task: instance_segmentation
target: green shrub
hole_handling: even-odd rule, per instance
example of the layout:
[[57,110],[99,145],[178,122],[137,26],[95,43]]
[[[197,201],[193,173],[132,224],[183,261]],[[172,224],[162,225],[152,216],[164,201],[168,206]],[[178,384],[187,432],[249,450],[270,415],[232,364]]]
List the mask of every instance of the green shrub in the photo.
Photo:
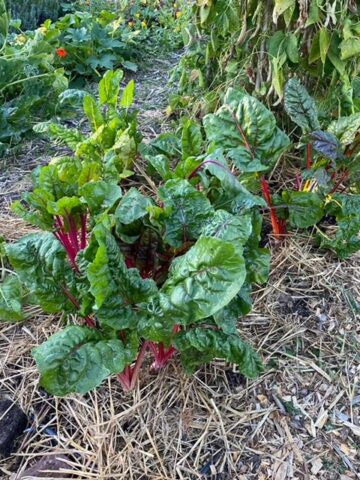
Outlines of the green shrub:
[[60,0],[7,0],[7,6],[10,10],[12,17],[15,18],[21,19],[23,29],[31,29],[35,28],[45,20],[48,18],[55,20],[59,17],[61,4]]

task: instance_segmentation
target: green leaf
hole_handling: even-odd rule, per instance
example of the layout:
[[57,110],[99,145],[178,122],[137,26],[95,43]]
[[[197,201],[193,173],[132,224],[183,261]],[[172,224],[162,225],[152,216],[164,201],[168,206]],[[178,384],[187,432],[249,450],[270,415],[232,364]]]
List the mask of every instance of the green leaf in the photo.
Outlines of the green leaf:
[[319,130],[318,130],[311,133],[311,138],[313,141],[313,145],[315,150],[327,158],[329,158],[332,160],[336,160],[341,155],[341,146],[337,138],[333,134]]
[[345,117],[341,117],[330,124],[328,128],[328,132],[334,135],[339,139],[340,143],[344,146],[352,144],[357,136],[360,132],[360,112]]
[[135,81],[131,80],[126,86],[123,91],[120,102],[120,106],[124,108],[128,108],[133,104],[135,92]]
[[293,7],[295,3],[295,0],[275,0],[275,5],[273,13],[273,19],[274,23],[277,23],[278,18],[288,10],[288,9]]
[[107,301],[118,294],[127,304],[134,304],[146,301],[153,295],[157,293],[157,288],[155,282],[151,279],[142,279],[140,273],[136,268],[128,269],[125,263],[124,257],[113,235],[102,224],[98,224],[94,229],[90,245],[85,253],[85,257],[89,262],[87,269],[87,277],[90,283],[90,291],[95,299],[97,310]]
[[308,60],[310,65],[316,62],[321,58],[320,45],[320,31],[317,31],[313,37]]
[[343,40],[340,45],[341,54],[341,58],[342,60],[346,60],[350,58],[359,56],[360,54],[360,39],[355,37],[353,37],[346,40]]
[[47,205],[47,209],[50,214],[65,217],[72,214],[75,214],[82,210],[83,207],[79,198],[74,196],[75,197],[66,197],[66,196],[55,202],[49,201]]
[[224,333],[228,334],[232,334],[237,332],[237,324],[240,318],[248,314],[252,310],[251,288],[248,283],[245,283],[240,291],[236,296],[229,304],[219,311],[214,315],[214,319],[216,324]]
[[298,40],[296,35],[292,33],[291,33],[287,35],[286,48],[286,52],[289,59],[292,63],[299,63],[299,55]]
[[167,181],[164,186],[159,189],[159,196],[164,205],[163,221],[164,229],[164,239],[170,246],[177,247],[181,247],[183,243],[196,240],[199,236],[203,226],[208,220],[214,211],[209,200],[205,196],[205,195],[194,188],[187,180],[175,179]]
[[123,71],[119,70],[113,71],[110,70],[105,73],[103,77],[99,83],[99,96],[101,106],[106,104],[113,107],[116,107],[120,89],[120,83],[123,77]]
[[243,246],[249,238],[252,232],[252,219],[250,215],[236,216],[223,210],[217,210],[212,218],[203,227],[201,234],[205,236],[218,238],[228,242],[232,242],[234,245]]
[[284,203],[288,206],[289,212],[289,220],[292,225],[299,228],[307,228],[316,224],[321,220],[324,215],[324,202],[318,194],[313,192],[289,192],[287,191],[282,194]]
[[201,128],[199,124],[190,119],[188,119],[185,123],[182,130],[182,136],[181,140],[182,144],[182,156],[183,160],[189,157],[196,156],[201,153],[202,141]]
[[244,257],[246,261],[247,277],[247,282],[252,283],[263,284],[267,282],[269,275],[270,271],[270,267],[271,255],[269,250],[265,248],[260,248],[256,246],[251,243],[244,250]]
[[260,359],[258,355],[249,344],[245,342],[236,334],[228,335],[219,331],[202,328],[197,328],[189,331],[180,332],[175,338],[174,344],[181,353],[181,360],[184,367],[188,373],[192,373],[203,363],[208,362],[214,358],[223,358],[232,363],[237,364],[241,373],[250,378],[256,378],[264,370]]
[[5,3],[5,0],[0,0],[0,49],[1,51],[4,47],[6,43],[7,38],[9,29],[9,19]]
[[320,126],[315,102],[305,89],[297,79],[292,79],[286,84],[285,91],[285,108],[292,121],[294,122],[302,128],[304,132],[308,132],[320,129]]
[[9,260],[23,285],[36,297],[36,301],[40,304],[44,311],[50,313],[54,313],[63,311],[68,312],[73,312],[76,310],[64,292],[66,288],[72,295],[76,297],[75,279],[73,271],[66,258],[66,253],[62,246],[51,233],[37,233],[27,235],[23,237],[15,243],[7,245],[6,250]]
[[148,214],[147,208],[153,205],[151,199],[142,194],[135,188],[131,188],[122,199],[119,204],[115,212],[115,218],[123,224],[127,225],[132,223],[142,218]]
[[173,177],[170,168],[170,163],[168,158],[164,155],[156,155],[154,156],[146,156],[145,159],[149,165],[150,164],[153,167],[163,180],[167,180]]
[[326,59],[330,44],[331,39],[330,34],[327,28],[325,27],[324,27],[320,29],[319,37],[320,57],[323,64],[325,64]]
[[21,283],[15,275],[11,275],[6,278],[4,282],[0,283],[0,321],[15,322],[21,321],[25,319],[25,316],[22,309],[23,305],[23,293]]
[[349,257],[360,250],[360,240],[359,236],[360,230],[360,195],[355,195],[337,194],[333,197],[333,201],[328,204],[326,208],[326,213],[331,216],[335,216],[338,224],[338,227],[335,234],[330,237],[327,235],[319,235],[318,239],[322,248],[330,249],[336,253],[339,258],[344,259]]
[[185,255],[176,259],[171,266],[168,279],[162,288],[161,300],[164,311],[173,319],[178,319],[179,323],[184,324],[193,323],[212,315],[229,303],[241,289],[246,277],[245,262],[241,252],[238,248],[231,243],[212,237],[201,237]]
[[90,122],[93,132],[96,132],[104,123],[104,119],[100,110],[94,98],[89,96],[85,96],[84,99],[83,105],[84,111],[88,118]]
[[85,184],[79,189],[79,193],[83,198],[89,207],[91,213],[96,214],[102,213],[106,210],[111,209],[121,197],[122,193],[121,188],[117,184],[111,183],[106,182],[102,180],[97,181],[93,181]]
[[234,89],[229,89],[226,95],[224,105],[214,114],[207,115],[204,119],[204,125],[208,139],[214,143],[216,147],[221,148],[227,153],[235,155],[233,151],[239,147],[244,147],[248,149],[255,162],[261,160],[261,164],[265,165],[269,168],[276,162],[281,154],[288,146],[290,142],[288,138],[276,125],[276,121],[274,115],[263,105],[255,98]]
[[136,356],[137,349],[131,348],[126,348],[120,340],[103,338],[99,331],[87,327],[71,326],[54,335],[41,345],[33,350],[33,355],[41,375],[40,384],[50,393],[57,396],[64,396],[71,393],[87,393],[102,383],[109,375],[122,372],[126,366],[132,363]]

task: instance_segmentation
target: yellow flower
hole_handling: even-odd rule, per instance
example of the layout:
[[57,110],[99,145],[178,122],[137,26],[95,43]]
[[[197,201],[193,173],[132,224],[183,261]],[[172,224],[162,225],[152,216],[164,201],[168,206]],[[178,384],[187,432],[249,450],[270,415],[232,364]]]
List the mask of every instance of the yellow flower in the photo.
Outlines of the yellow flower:
[[46,27],[42,26],[43,27],[39,27],[38,30],[41,34],[45,35],[48,31],[48,29]]
[[129,21],[131,22],[128,22],[128,26],[131,28],[134,27],[135,23],[133,21]]
[[143,28],[147,28],[147,24],[144,20],[143,22],[142,20],[141,25]]
[[182,17],[183,13],[181,11],[177,11],[176,14],[176,18],[178,19]]
[[23,34],[21,34],[16,37],[16,44],[21,45],[25,44],[27,41],[27,37]]
[[136,13],[135,16],[136,18],[140,18],[141,14],[140,16],[140,13]]

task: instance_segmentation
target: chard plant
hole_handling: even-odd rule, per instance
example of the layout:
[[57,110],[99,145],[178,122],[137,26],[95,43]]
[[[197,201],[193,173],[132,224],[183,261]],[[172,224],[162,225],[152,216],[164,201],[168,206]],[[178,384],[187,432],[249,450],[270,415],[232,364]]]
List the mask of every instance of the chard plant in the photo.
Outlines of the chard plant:
[[[360,207],[359,182],[360,160],[360,113],[355,113],[329,122],[326,129],[322,130],[315,102],[297,79],[291,79],[285,89],[285,108],[292,120],[302,131],[300,146],[305,146],[305,158],[306,168],[301,169],[294,182],[295,190],[288,190],[272,195],[266,173],[274,171],[281,155],[289,149],[294,148],[286,134],[277,127],[275,117],[261,102],[242,91],[229,89],[225,96],[223,105],[214,113],[204,117],[204,126],[207,138],[214,153],[209,156],[209,168],[218,168],[216,155],[220,153],[235,176],[254,193],[262,192],[271,221],[274,237],[278,240],[283,240],[288,229],[295,228],[306,229],[314,226],[316,233],[316,241],[321,248],[331,249],[341,258],[347,258],[360,249],[359,233],[360,229]],[[327,233],[329,222],[335,224],[336,228]]]
[[[127,148],[102,150],[96,143],[103,134],[105,123],[99,122],[95,134],[96,155],[88,155],[88,146],[93,147],[93,141],[76,144],[75,155],[52,159],[49,165],[36,169],[33,174],[33,190],[13,207],[28,222],[44,231],[28,235],[5,247],[5,255],[15,274],[11,276],[31,303],[39,304],[46,313],[63,313],[67,326],[34,350],[33,354],[41,375],[40,383],[52,394],[62,396],[73,392],[84,393],[96,387],[109,375],[115,374],[126,391],[135,387],[147,350],[153,357],[152,369],[159,370],[177,353],[186,371],[190,373],[216,356],[237,364],[241,373],[251,378],[256,377],[263,369],[259,356],[241,336],[237,327],[238,319],[250,311],[252,285],[266,281],[269,269],[269,251],[259,246],[262,218],[257,207],[266,207],[264,200],[247,189],[230,170],[223,152],[210,145],[204,154],[202,132],[199,126],[189,120],[183,125],[175,167],[169,149],[170,137],[161,138],[143,150],[153,175],[148,183],[145,177],[131,187],[123,174],[124,163],[116,160]],[[112,72],[106,74],[100,88],[100,101],[119,115],[119,78]],[[9,289],[2,286],[7,309],[3,319],[14,321],[22,319],[10,316],[11,298],[5,299]],[[93,101],[90,118],[96,121],[100,117]],[[23,295],[15,306],[20,315],[19,303],[28,301]],[[263,161],[274,161],[269,152]],[[70,323],[75,316],[79,319],[76,325]],[[273,156],[281,149],[273,146]],[[274,128],[285,142],[285,137]]]

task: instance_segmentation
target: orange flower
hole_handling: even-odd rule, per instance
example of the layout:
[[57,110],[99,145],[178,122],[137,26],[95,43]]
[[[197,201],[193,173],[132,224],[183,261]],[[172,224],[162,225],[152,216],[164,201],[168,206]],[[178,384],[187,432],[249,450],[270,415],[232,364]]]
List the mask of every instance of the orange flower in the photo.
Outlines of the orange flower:
[[66,50],[62,48],[60,48],[56,50],[57,55],[62,58],[65,58],[67,55],[68,54]]

